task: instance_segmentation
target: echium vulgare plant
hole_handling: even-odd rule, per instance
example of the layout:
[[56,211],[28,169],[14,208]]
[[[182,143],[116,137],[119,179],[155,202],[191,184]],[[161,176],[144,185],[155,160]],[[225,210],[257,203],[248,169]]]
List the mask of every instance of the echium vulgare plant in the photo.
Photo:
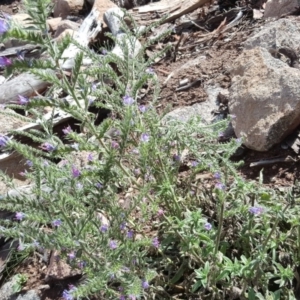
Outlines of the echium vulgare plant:
[[[6,105],[0,112],[30,122],[34,117],[43,130],[19,131],[18,135],[30,138],[38,148],[19,142],[12,138],[16,132],[0,136],[0,150],[14,150],[22,155],[26,162],[24,176],[32,182],[30,190],[15,189],[9,177],[2,173],[3,179],[11,189],[0,201],[0,208],[16,213],[13,220],[1,220],[1,235],[19,241],[19,251],[42,249],[56,250],[70,266],[81,270],[83,279],[80,284],[64,291],[62,296],[66,299],[78,299],[94,295],[104,299],[169,299],[178,289],[184,292],[185,299],[224,299],[228,297],[263,299],[270,297],[293,297],[291,290],[295,269],[300,259],[299,220],[297,216],[297,198],[294,191],[281,194],[242,179],[236,170],[237,164],[230,159],[242,142],[234,139],[226,143],[217,143],[219,137],[228,124],[228,119],[205,126],[198,117],[185,122],[169,119],[156,112],[156,103],[160,101],[158,80],[151,66],[156,58],[145,59],[145,49],[166,36],[168,32],[147,42],[135,57],[132,50],[136,40],[150,31],[157,23],[142,30],[130,30],[123,24],[127,40],[118,40],[110,34],[111,40],[123,49],[123,56],[119,57],[108,51],[101,55],[83,47],[77,57],[70,77],[61,68],[62,54],[70,43],[77,43],[67,38],[60,43],[53,43],[47,30],[46,20],[51,10],[51,0],[27,0],[26,5],[34,26],[26,30],[18,27],[8,19],[0,20],[0,34],[4,39],[15,38],[40,45],[46,58],[29,60],[20,54],[16,60],[3,58],[0,63],[9,73],[19,70],[29,72],[53,85],[44,96],[38,95],[29,99],[20,95],[18,104]],[[78,121],[79,127],[66,126],[61,132],[53,131],[56,111],[64,111]],[[152,101],[142,105],[140,101],[142,92],[145,87],[153,94]],[[52,118],[46,120],[42,113],[44,106],[52,108]],[[27,113],[23,117],[5,108],[24,109]],[[109,116],[100,122],[96,112],[109,111]],[[94,62],[87,67],[83,65],[83,57],[88,57]],[[205,180],[210,173],[210,181]]]

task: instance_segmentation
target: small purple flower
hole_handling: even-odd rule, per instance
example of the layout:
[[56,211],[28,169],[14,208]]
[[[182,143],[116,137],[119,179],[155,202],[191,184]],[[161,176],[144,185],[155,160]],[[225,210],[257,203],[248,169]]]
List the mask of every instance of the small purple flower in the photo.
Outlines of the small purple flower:
[[25,214],[21,212],[16,212],[15,216],[16,220],[21,221],[22,221],[25,216]]
[[124,230],[126,227],[126,222],[122,222],[120,226],[120,230]]
[[159,216],[163,216],[164,214],[164,210],[160,208],[159,210],[158,208],[157,215]]
[[177,154],[174,154],[173,156],[173,160],[179,162],[181,160],[181,156]]
[[18,104],[21,105],[27,105],[29,102],[29,98],[25,97],[21,95],[18,95]]
[[142,288],[144,289],[148,289],[150,285],[149,285],[148,281],[144,280],[142,282]]
[[94,160],[92,153],[89,153],[87,159],[90,163],[91,162]]
[[223,183],[219,182],[217,184],[216,182],[215,188],[219,189],[220,190],[225,190],[226,187]]
[[148,74],[153,75],[155,74],[154,69],[150,67],[148,68],[147,68],[145,72]]
[[218,136],[219,138],[223,138],[224,136],[224,132],[219,132]]
[[131,151],[131,152],[136,155],[140,154],[139,153],[139,150],[136,148]]
[[0,19],[0,35],[8,31],[9,27],[9,25],[6,20]]
[[26,176],[27,172],[26,170],[22,172],[19,172],[19,175],[23,177]]
[[146,112],[148,108],[144,105],[141,105],[138,107],[141,113],[145,113]]
[[139,176],[141,173],[141,171],[138,167],[137,169],[133,169],[135,170],[133,171],[136,176]]
[[84,261],[80,261],[78,264],[78,266],[81,270],[82,269],[88,264]]
[[131,300],[136,300],[137,299],[136,296],[131,294],[132,295],[128,295],[128,298]]
[[83,184],[79,182],[76,184],[77,189],[79,190],[83,189]]
[[221,179],[221,174],[218,172],[217,171],[214,175],[214,178],[217,179]]
[[211,231],[212,227],[211,223],[207,222],[204,226],[205,229],[209,231],[210,229]]
[[25,248],[23,244],[19,244],[17,248],[18,251],[23,251]]
[[141,136],[140,140],[143,142],[145,142],[145,143],[149,141],[150,139],[150,135],[146,133],[143,133]]
[[118,247],[117,241],[113,240],[110,240],[109,245],[110,248],[114,250],[115,249]]
[[120,296],[119,300],[126,300],[125,296],[124,295],[120,295]]
[[68,258],[71,260],[75,259],[76,257],[76,255],[74,251],[71,251],[71,252],[67,254]]
[[46,160],[44,160],[43,163],[44,166],[49,166],[49,162]]
[[131,230],[130,229],[127,233],[127,237],[128,239],[132,239],[134,235],[134,232]]
[[78,169],[74,166],[72,166],[72,177],[75,178],[79,177],[81,174],[82,173],[78,170],[80,169]]
[[156,237],[152,240],[152,244],[155,248],[159,248],[160,244],[160,243],[157,237]]
[[106,49],[102,49],[101,53],[103,54],[101,55],[107,55],[107,53],[108,53]]
[[100,189],[101,188],[103,188],[103,185],[99,182],[98,181],[95,185],[96,187]]
[[72,132],[72,128],[69,126],[65,127],[67,128],[62,129],[64,135],[67,135],[71,133]]
[[70,291],[66,290],[64,290],[62,296],[63,299],[66,300],[73,300],[74,298],[70,293]]
[[62,222],[60,219],[57,219],[51,222],[52,226],[57,227],[61,226]]
[[191,162],[192,167],[196,167],[199,163],[200,162],[194,161]]
[[0,135],[0,147],[2,147],[6,146],[6,145],[9,140],[10,139],[6,136],[4,136]]
[[261,215],[264,211],[263,207],[256,206],[252,206],[254,207],[249,208],[249,212],[254,215]]
[[88,105],[90,106],[94,103],[95,99],[89,96],[87,99],[88,99]]
[[230,119],[236,119],[236,115],[235,114],[231,114],[229,115]]
[[92,92],[93,92],[97,90],[97,86],[94,82],[91,87]]
[[25,163],[27,166],[32,167],[33,167],[33,162],[29,160],[28,159]]
[[119,148],[119,144],[115,141],[112,141],[111,143],[111,147],[114,149],[118,149]]
[[125,95],[123,98],[123,104],[127,106],[129,106],[133,104],[134,103],[134,99],[128,95]]
[[46,151],[51,152],[55,150],[57,148],[51,144],[47,142],[45,143],[43,143],[40,147],[41,149]]
[[242,139],[241,138],[237,138],[236,141],[237,144],[241,144],[242,143]]
[[0,67],[5,67],[11,65],[12,63],[10,59],[6,57],[0,57]]
[[100,227],[100,231],[103,233],[106,233],[108,230],[108,225],[104,224]]

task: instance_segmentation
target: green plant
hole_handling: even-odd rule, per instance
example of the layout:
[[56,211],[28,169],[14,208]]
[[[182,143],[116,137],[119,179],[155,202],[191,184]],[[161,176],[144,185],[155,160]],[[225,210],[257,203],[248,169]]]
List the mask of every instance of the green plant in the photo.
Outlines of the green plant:
[[[227,143],[218,143],[218,135],[227,127],[228,119],[205,126],[198,117],[183,123],[157,113],[155,107],[159,100],[159,82],[151,67],[156,57],[145,60],[145,49],[168,32],[143,46],[139,54],[134,57],[127,42],[108,36],[124,50],[123,59],[111,53],[101,56],[85,48],[77,55],[71,78],[67,77],[60,66],[63,52],[72,41],[66,39],[59,45],[52,42],[45,26],[51,0],[27,0],[28,12],[37,30],[26,30],[12,26],[3,35],[4,39],[12,37],[39,44],[50,58],[46,60],[17,60],[6,63],[8,72],[25,70],[51,83],[52,87],[46,95],[20,100],[20,105],[6,105],[10,108],[23,109],[42,126],[42,131],[17,132],[39,144],[39,148],[30,146],[4,136],[0,136],[0,147],[20,152],[27,160],[25,176],[32,181],[31,194],[20,192],[16,195],[5,195],[0,203],[0,208],[16,212],[14,221],[1,220],[1,232],[4,236],[19,239],[24,247],[29,249],[41,247],[60,251],[62,257],[73,267],[81,268],[86,277],[83,283],[64,292],[65,299],[80,298],[97,295],[104,299],[171,298],[179,283],[187,298],[224,299],[234,290],[239,290],[239,297],[253,299],[275,295],[292,298],[290,291],[293,278],[293,263],[299,265],[299,240],[298,199],[294,190],[283,194],[265,187],[261,183],[249,182],[242,179],[236,169],[242,164],[232,162],[231,158],[242,141],[233,139]],[[61,133],[53,130],[53,118],[45,121],[41,108],[52,107],[53,117],[58,109],[68,113],[80,124],[79,132],[69,126]],[[152,101],[144,105],[139,104],[141,89],[146,86],[153,96]],[[155,24],[133,36],[131,31],[123,24],[127,36],[131,42],[150,31]],[[110,111],[110,116],[98,124],[92,109]],[[88,68],[82,68],[84,55],[90,57],[94,63]],[[72,97],[71,103],[56,94],[57,89]],[[75,159],[76,155],[85,156],[87,163],[82,167]],[[287,260],[281,261],[280,252],[291,253]],[[201,178],[200,173],[212,174],[209,182]],[[2,179],[12,186],[8,177],[2,173]],[[14,114],[13,116],[32,121],[32,119]],[[8,114],[3,108],[0,114]]]
[[27,282],[28,279],[26,275],[24,274],[18,274],[16,275],[16,279],[15,283],[12,288],[13,288],[13,292],[15,293],[19,293],[23,288]]

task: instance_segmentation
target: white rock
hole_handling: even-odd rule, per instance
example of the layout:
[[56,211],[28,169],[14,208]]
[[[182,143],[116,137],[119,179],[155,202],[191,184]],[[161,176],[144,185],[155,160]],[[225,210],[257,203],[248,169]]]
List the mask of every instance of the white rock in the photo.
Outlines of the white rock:
[[275,58],[264,48],[257,47],[251,50],[245,50],[237,59],[231,71],[232,79],[232,84],[230,89],[229,108],[230,113],[237,117],[232,120],[232,124],[237,138],[243,137],[243,143],[249,148],[259,151],[267,151],[274,145],[280,142],[300,124],[300,70],[290,67],[287,63]]

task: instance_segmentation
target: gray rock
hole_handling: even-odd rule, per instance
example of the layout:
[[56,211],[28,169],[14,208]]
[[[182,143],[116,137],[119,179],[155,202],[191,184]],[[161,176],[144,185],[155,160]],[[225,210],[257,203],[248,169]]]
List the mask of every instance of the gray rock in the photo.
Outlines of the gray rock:
[[232,120],[232,124],[237,138],[243,138],[243,143],[249,148],[259,151],[267,151],[274,145],[280,142],[300,124],[300,70],[292,67],[280,60],[273,57],[268,50],[259,47],[251,50],[245,50],[236,61],[231,73],[232,77],[232,84],[230,89],[229,112],[237,117]]
[[103,19],[104,21],[108,26],[112,34],[116,36],[117,34],[121,32],[121,25],[120,18],[123,18],[124,14],[124,13],[120,8],[116,7],[115,8],[111,8],[106,11],[103,16]]
[[18,276],[16,274],[15,276],[11,278],[11,280],[6,283],[1,287],[0,292],[0,300],[40,300],[40,298],[34,290],[30,290],[24,294],[16,293],[14,293],[13,288],[17,281]]
[[165,121],[175,119],[182,122],[186,122],[190,119],[197,116],[200,117],[203,124],[210,124],[218,119],[214,116],[213,111],[217,110],[219,106],[218,105],[217,96],[223,89],[216,85],[209,85],[205,87],[205,90],[208,95],[208,97],[206,101],[199,103],[197,103],[191,106],[180,107],[174,110],[167,114],[162,120]]
[[264,14],[264,18],[278,18],[285,14],[291,13],[295,11],[296,8],[300,6],[300,1],[298,0],[270,0],[266,2],[266,4]]
[[22,295],[19,295],[16,300],[40,300],[40,298],[37,294],[35,290],[29,290],[28,292]]
[[299,19],[280,19],[274,22],[268,23],[261,28],[259,28],[259,31],[251,37],[244,43],[245,49],[251,49],[259,46],[266,48],[278,48],[282,46],[286,46],[297,49],[300,43],[300,26]]

